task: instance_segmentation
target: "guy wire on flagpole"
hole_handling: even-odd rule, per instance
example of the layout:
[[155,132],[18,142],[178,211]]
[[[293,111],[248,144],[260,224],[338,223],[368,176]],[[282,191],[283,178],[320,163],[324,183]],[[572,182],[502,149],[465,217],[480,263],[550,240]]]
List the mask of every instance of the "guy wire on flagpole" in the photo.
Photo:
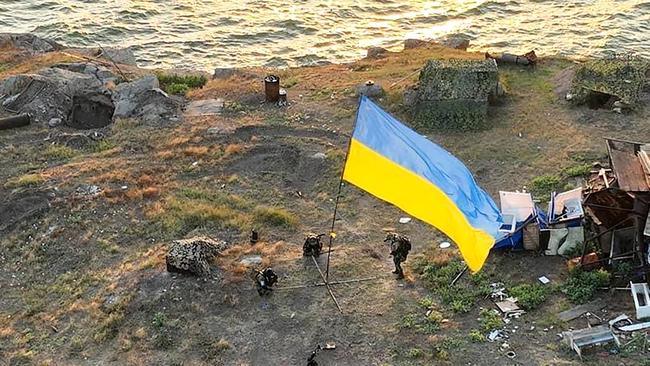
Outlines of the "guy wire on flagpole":
[[332,250],[331,250],[335,234],[334,231],[340,196],[341,196],[341,192],[344,178],[345,169],[349,156],[351,145],[352,140],[357,123],[362,100],[363,100],[364,96],[362,95],[359,99],[357,110],[351,132],[349,137],[347,150],[341,173],[339,182],[337,195],[335,200],[335,204],[334,211],[331,224],[331,228],[329,238],[329,244],[326,269],[325,283],[329,283],[329,277],[330,259]]

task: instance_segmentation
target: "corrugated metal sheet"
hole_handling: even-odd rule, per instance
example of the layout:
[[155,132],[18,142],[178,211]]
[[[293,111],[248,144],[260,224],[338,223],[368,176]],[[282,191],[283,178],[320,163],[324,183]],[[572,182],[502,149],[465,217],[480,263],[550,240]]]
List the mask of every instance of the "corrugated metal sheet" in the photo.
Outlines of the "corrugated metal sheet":
[[607,139],[607,146],[612,168],[616,176],[618,183],[620,189],[632,192],[646,192],[650,190],[645,172],[637,154],[641,145],[642,144],[631,142],[611,139]]

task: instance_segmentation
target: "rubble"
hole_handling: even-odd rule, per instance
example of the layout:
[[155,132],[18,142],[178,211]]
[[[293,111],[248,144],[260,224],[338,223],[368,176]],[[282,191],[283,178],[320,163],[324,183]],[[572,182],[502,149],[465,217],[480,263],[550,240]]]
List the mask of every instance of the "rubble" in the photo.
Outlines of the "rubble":
[[620,347],[620,341],[616,335],[612,331],[608,325],[602,325],[600,326],[592,327],[574,331],[563,332],[562,336],[565,342],[581,357],[583,348],[597,345],[601,345],[614,342],[618,346]]
[[198,276],[206,276],[210,274],[210,267],[208,262],[227,247],[226,242],[219,242],[207,237],[196,237],[189,239],[176,240],[170,247],[166,259],[167,271],[172,272],[186,273]]
[[636,318],[639,319],[650,318],[650,290],[647,283],[641,283],[637,284],[630,282],[631,293],[633,298],[636,311]]

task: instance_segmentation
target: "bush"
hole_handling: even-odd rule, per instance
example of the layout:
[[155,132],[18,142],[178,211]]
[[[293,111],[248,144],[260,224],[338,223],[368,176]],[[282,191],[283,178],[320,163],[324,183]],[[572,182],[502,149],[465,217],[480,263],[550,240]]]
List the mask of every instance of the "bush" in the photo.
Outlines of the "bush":
[[207,78],[202,75],[187,75],[165,74],[159,73],[157,75],[161,88],[166,92],[170,94],[184,95],[186,93],[191,89],[200,88],[204,86],[207,82]]
[[571,302],[581,304],[591,300],[598,288],[603,287],[608,285],[611,277],[609,272],[602,270],[588,272],[580,269],[575,269],[570,272],[570,277],[564,285],[563,291],[567,296]]
[[262,206],[257,206],[254,211],[254,217],[255,221],[259,224],[264,224],[272,226],[281,227],[285,227],[289,228],[293,227],[297,224],[297,220],[294,215],[284,209],[272,207]]
[[471,331],[470,329],[469,336],[470,340],[474,343],[481,343],[486,341],[486,336],[480,331],[476,329],[472,329]]
[[480,316],[479,321],[482,330],[486,332],[490,332],[497,329],[501,329],[504,325],[500,315],[496,310],[490,309],[481,309],[479,316]]
[[27,187],[36,186],[41,184],[45,182],[45,179],[39,174],[27,174],[19,177],[9,179],[5,184],[5,188],[12,188]]
[[514,297],[518,298],[518,304],[526,310],[531,310],[536,308],[540,305],[545,301],[548,294],[548,288],[543,285],[537,284],[524,284],[516,286],[509,289],[509,294]]
[[564,174],[568,177],[580,177],[585,176],[589,174],[592,168],[593,167],[589,164],[581,164],[583,165],[578,165],[571,167],[568,168],[564,170]]
[[554,175],[543,175],[537,177],[532,180],[532,188],[535,193],[541,195],[547,195],[554,191],[558,189],[560,185],[560,178]]

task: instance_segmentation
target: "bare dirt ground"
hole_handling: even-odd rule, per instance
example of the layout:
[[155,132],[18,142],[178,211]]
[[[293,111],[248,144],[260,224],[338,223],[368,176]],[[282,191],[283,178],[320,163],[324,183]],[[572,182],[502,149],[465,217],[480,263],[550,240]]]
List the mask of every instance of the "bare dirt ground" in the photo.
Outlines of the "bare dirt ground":
[[[515,359],[506,358],[503,341],[491,343],[469,337],[472,330],[480,329],[480,308],[494,308],[492,301],[476,296],[467,312],[456,313],[438,299],[418,273],[417,262],[443,263],[457,256],[456,249],[437,249],[444,236],[420,222],[397,223],[404,213],[348,185],[343,187],[331,267],[333,280],[379,277],[373,281],[333,286],[344,312],[340,315],[323,286],[280,290],[263,299],[256,294],[249,271],[238,263],[244,255],[258,254],[280,274],[280,288],[318,283],[321,279],[311,259],[302,257],[301,248],[305,233],[329,231],[337,185],[356,108],[355,86],[371,78],[385,86],[387,94],[379,103],[408,123],[408,114],[401,105],[402,91],[416,80],[416,72],[429,57],[479,58],[483,56],[435,47],[405,51],[380,60],[363,60],[356,63],[279,71],[292,105],[286,109],[262,104],[262,77],[269,70],[251,69],[225,80],[212,80],[202,89],[189,92],[189,99],[224,98],[227,104],[222,115],[187,118],[175,127],[145,126],[134,120],[121,120],[104,130],[108,139],[92,148],[75,149],[50,143],[48,127],[38,126],[0,132],[0,365],[302,365],[317,344],[336,343],[336,350],[322,351],[318,359],[321,365],[579,365],[577,356],[562,346],[556,334],[567,328],[585,328],[584,318],[563,324],[555,315],[573,306],[558,289],[538,308],[507,324],[509,349],[516,352]],[[421,131],[464,161],[494,198],[499,190],[520,189],[542,174],[561,175],[564,169],[607,157],[603,136],[650,141],[647,108],[628,115],[571,107],[554,94],[556,75],[573,64],[567,60],[543,59],[536,69],[503,68],[500,75],[510,91],[503,105],[491,109],[491,130],[468,133],[444,133]],[[484,270],[482,282],[533,283],[544,274],[559,288],[567,273],[563,259],[532,252],[494,252]],[[164,257],[170,241],[199,234],[226,240],[233,246],[216,260],[211,278],[199,279],[166,272]],[[405,281],[395,281],[387,248],[382,242],[385,228],[395,228],[413,239]],[[67,55],[52,54],[36,59],[0,59],[0,78],[68,59]],[[612,353],[598,347],[584,357],[589,364],[638,365],[646,360],[643,352]],[[632,315],[634,307],[627,291],[598,294],[607,318],[623,312]],[[429,328],[422,323],[427,309],[420,306],[428,296],[442,319]],[[259,229],[263,241],[251,247],[247,236],[251,229]],[[474,277],[462,277],[457,291],[474,287]],[[88,184],[101,188],[100,194],[86,194]],[[220,133],[208,134],[209,127],[219,127]]]

